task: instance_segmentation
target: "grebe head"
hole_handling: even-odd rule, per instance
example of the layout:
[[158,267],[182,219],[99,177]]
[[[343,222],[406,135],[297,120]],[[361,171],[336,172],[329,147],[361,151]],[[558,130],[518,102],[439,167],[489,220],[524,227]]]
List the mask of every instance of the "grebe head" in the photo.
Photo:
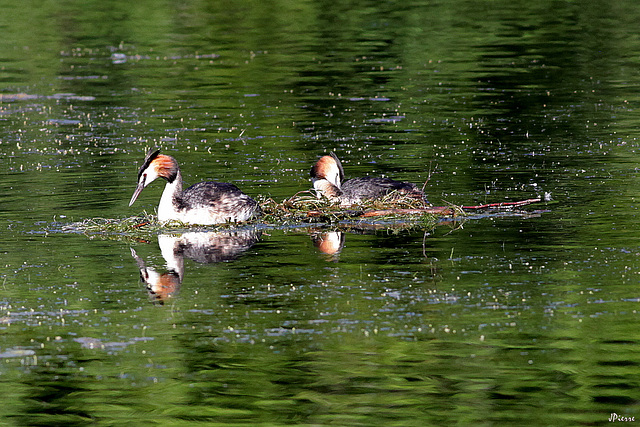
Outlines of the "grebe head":
[[154,151],[150,150],[147,154],[141,167],[138,172],[138,181],[136,190],[134,192],[129,204],[131,206],[145,187],[159,177],[166,179],[170,184],[176,179],[178,172],[178,167],[177,163],[173,157],[159,154],[160,150],[159,149]]
[[344,172],[340,161],[336,155],[332,152],[328,155],[322,156],[312,168],[310,174],[314,185],[317,180],[325,179],[340,189],[341,183],[344,178]]

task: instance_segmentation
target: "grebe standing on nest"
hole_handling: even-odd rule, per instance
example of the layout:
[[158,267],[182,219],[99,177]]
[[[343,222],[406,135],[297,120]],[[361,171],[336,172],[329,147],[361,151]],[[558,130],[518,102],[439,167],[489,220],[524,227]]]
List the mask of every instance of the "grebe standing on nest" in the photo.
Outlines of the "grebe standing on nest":
[[421,200],[428,204],[425,194],[412,183],[396,181],[388,178],[380,178],[367,176],[351,179],[343,183],[344,173],[341,163],[337,156],[332,152],[328,155],[323,155],[311,169],[311,178],[318,197],[324,196],[334,202],[339,202],[343,206],[361,203],[365,201],[381,198],[393,192],[397,192],[400,197],[408,197]]
[[246,221],[258,216],[263,212],[257,202],[240,190],[234,184],[215,182],[202,182],[195,184],[183,191],[183,181],[177,161],[171,156],[159,154],[160,150],[149,150],[138,173],[138,184],[128,206],[131,206],[145,187],[159,177],[167,180],[158,208],[158,221],[176,220],[186,223],[208,225],[229,222],[237,222]]

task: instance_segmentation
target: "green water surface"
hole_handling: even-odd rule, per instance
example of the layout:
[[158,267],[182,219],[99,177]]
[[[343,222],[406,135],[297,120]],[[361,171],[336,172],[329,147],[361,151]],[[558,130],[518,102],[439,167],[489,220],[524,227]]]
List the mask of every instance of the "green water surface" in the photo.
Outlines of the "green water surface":
[[[638,209],[640,42],[637,35],[640,7],[636,2],[534,1],[328,1],[0,2],[0,321],[0,425],[398,425],[602,425],[613,415],[636,418],[639,414]],[[251,196],[279,201],[310,188],[309,169],[319,156],[333,149],[340,157],[348,177],[373,174],[424,184],[431,203],[469,205],[544,197],[551,200],[508,214],[485,213],[432,226],[393,224],[252,224],[234,232],[253,235],[249,242],[207,233],[210,263],[162,245],[188,239],[181,233],[117,234],[86,233],[71,224],[97,218],[120,219],[156,210],[163,183],[155,182],[128,208],[140,162],[149,147],[159,147],[179,161],[186,183],[210,180],[231,181]],[[141,270],[174,280],[164,296],[140,279]],[[318,241],[337,242],[330,251]]]

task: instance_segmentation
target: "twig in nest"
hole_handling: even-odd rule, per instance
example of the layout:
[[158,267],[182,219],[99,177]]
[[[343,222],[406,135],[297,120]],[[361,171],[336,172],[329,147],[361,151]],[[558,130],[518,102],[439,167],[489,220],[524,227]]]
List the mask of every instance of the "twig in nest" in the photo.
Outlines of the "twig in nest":
[[523,206],[539,202],[543,199],[540,198],[534,198],[532,199],[528,199],[520,201],[510,202],[503,202],[486,204],[474,206],[462,206],[463,209],[473,210],[493,208],[510,208]]
[[447,207],[430,207],[428,208],[394,208],[388,209],[372,210],[366,211],[359,216],[364,217],[371,217],[393,215],[413,215],[420,214],[418,215],[430,214],[449,215],[454,213],[454,209]]
[[428,174],[427,178],[423,184],[422,188],[420,189],[424,192],[427,185],[430,180],[430,179],[435,168],[437,168],[437,163],[434,169],[432,169],[432,161],[430,161],[429,166]]

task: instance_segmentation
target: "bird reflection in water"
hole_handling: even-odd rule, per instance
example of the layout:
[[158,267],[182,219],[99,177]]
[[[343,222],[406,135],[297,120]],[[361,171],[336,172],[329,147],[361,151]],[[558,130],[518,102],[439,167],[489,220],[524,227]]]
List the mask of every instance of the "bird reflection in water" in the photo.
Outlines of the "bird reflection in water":
[[329,260],[333,261],[337,261],[339,255],[344,246],[345,240],[345,233],[341,231],[325,231],[321,232],[314,232],[310,234],[313,245],[324,254],[329,255]]
[[158,242],[161,252],[166,264],[166,270],[161,273],[151,267],[147,267],[145,262],[131,247],[131,253],[139,268],[141,281],[145,283],[147,290],[152,301],[162,304],[178,292],[182,283],[184,275],[184,257],[188,258],[202,264],[215,263],[234,260],[258,241],[261,233],[253,228],[246,228],[212,232],[189,232],[178,235],[162,234],[158,236]]
[[[344,229],[337,229],[329,230],[325,228],[315,228],[310,230],[310,237],[313,244],[318,250],[324,254],[329,255],[328,260],[333,261],[337,261],[340,254],[345,244],[346,236]],[[351,234],[369,234],[374,235],[376,232],[389,229],[389,225],[371,223],[371,224],[363,222],[343,228]]]

